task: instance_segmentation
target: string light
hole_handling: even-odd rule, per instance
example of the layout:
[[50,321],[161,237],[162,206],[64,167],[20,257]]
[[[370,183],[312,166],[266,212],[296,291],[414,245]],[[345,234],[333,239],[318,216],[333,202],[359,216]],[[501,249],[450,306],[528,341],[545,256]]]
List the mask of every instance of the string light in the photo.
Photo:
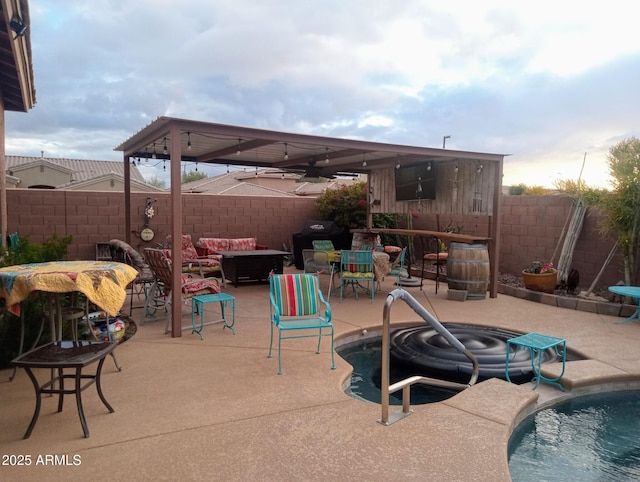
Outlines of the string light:
[[395,167],[396,169],[400,169],[401,166],[399,160],[397,160],[397,163]]
[[167,139],[168,138],[164,137],[163,142],[163,154],[166,155],[168,154],[167,145]]
[[431,164],[431,162],[429,162],[427,166],[427,171],[430,171],[432,167]]
[[288,160],[288,154],[287,143],[284,144],[285,150],[283,159],[286,160]]
[[190,150],[192,149],[192,144],[190,138],[190,131],[187,131],[187,135],[188,139],[187,144],[187,149]]
[[367,166],[367,162],[365,158],[365,154],[363,154],[363,157],[362,166],[365,167]]
[[198,172],[198,163],[196,160],[195,165],[195,171]]
[[155,159],[157,158],[155,145],[155,141],[153,144],[153,149],[152,158]]
[[325,159],[325,163],[329,163],[329,148],[327,147],[325,147],[326,153]]
[[167,172],[166,171],[166,161],[167,160],[163,161],[163,171]]
[[240,156],[241,152],[240,146],[241,144],[241,138],[238,138],[238,145],[236,153],[237,156]]

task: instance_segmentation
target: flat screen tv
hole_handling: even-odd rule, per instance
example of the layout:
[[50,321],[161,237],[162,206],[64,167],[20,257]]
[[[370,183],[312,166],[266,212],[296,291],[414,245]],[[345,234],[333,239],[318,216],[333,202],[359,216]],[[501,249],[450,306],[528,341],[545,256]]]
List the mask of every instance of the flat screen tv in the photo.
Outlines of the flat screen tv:
[[425,162],[417,165],[402,167],[395,170],[395,179],[396,201],[417,200],[425,199],[430,200],[435,199],[435,167],[429,162]]

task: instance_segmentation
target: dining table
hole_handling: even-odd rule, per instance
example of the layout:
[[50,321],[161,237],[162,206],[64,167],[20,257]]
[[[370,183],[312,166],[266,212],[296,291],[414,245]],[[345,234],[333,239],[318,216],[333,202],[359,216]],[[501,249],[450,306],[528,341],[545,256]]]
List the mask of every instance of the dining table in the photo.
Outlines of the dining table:
[[62,328],[60,308],[60,294],[78,292],[83,294],[90,301],[110,316],[116,316],[126,300],[126,286],[139,275],[136,269],[124,263],[109,261],[75,260],[77,261],[55,261],[40,263],[30,263],[0,268],[0,297],[4,298],[8,310],[15,315],[20,316],[22,302],[35,293],[41,292],[46,294],[51,304],[49,320],[52,340],[62,340]]

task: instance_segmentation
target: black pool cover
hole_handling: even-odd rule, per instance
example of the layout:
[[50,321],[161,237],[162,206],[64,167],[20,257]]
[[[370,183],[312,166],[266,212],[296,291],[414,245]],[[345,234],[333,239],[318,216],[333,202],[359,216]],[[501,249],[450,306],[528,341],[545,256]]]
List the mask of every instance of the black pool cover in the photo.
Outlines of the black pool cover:
[[[390,335],[391,360],[415,369],[417,374],[464,383],[468,381],[472,372],[472,365],[468,358],[449,344],[443,336],[430,326],[421,326],[392,331]],[[477,357],[480,371],[479,380],[495,377],[505,379],[506,340],[523,334],[503,329],[451,323],[442,323],[471,353]],[[509,364],[509,377],[513,382],[528,382],[533,376],[529,351],[521,349],[513,355],[513,348]],[[556,361],[557,357],[554,350],[550,349],[543,353],[543,363]]]

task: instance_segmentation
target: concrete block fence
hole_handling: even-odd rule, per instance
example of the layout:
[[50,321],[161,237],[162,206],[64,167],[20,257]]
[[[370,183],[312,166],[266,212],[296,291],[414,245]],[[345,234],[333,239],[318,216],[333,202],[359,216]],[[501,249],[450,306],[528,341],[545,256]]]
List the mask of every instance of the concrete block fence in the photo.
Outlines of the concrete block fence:
[[[69,259],[96,259],[96,243],[107,242],[114,237],[124,239],[124,195],[120,193],[49,190],[27,190],[7,189],[8,230],[29,237],[31,241],[40,242],[56,233],[60,236],[73,235],[73,242],[69,250]],[[314,198],[299,198],[205,195],[207,194],[183,194],[184,232],[191,234],[194,239],[201,237],[256,237],[260,243],[276,249],[291,245],[291,237],[306,220],[317,218]],[[500,273],[518,274],[534,260],[548,261],[552,259],[557,263],[561,248],[558,244],[572,208],[572,198],[562,195],[530,196],[506,196],[502,197],[502,227],[500,239]],[[598,232],[598,224],[601,217],[597,210],[589,209],[580,235],[577,242],[572,265],[580,273],[580,287],[586,290],[600,270],[613,244],[614,239],[603,239]],[[151,195],[156,215],[151,219],[150,226],[157,234],[151,243],[144,243],[137,235],[144,225],[144,210],[148,193],[132,193],[132,245],[137,249],[162,243],[169,231],[170,195],[163,193]],[[424,215],[417,213],[412,216],[411,223],[415,229],[441,229],[451,222],[452,226],[462,226],[462,233],[487,236],[492,218],[481,216]],[[623,279],[622,257],[618,253],[602,276],[599,286],[614,284]],[[416,242],[416,256],[420,254],[420,245]]]

